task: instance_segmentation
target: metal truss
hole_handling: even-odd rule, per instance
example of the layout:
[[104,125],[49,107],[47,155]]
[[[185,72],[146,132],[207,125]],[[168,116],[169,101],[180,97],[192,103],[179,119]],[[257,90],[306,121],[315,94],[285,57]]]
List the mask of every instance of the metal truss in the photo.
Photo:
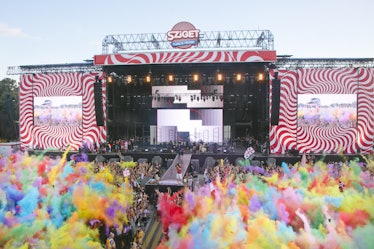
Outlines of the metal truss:
[[277,60],[276,65],[278,69],[289,69],[310,68],[368,68],[374,68],[374,58],[290,58],[287,56],[283,57],[278,57]]
[[[274,38],[272,33],[268,30],[242,30],[240,31],[216,31],[200,32],[198,42],[196,49],[211,49],[226,48],[224,49],[255,48],[265,50],[274,50]],[[128,34],[108,35],[103,39],[102,46],[102,54],[125,52],[131,51],[168,50],[176,50],[171,47],[170,43],[167,39],[166,33],[145,33],[141,34]]]
[[[304,68],[374,68],[374,58],[305,58],[291,58],[288,56],[284,57],[278,57],[275,66],[279,69],[288,69],[290,70]],[[95,65],[94,66],[93,61],[89,60],[84,63],[53,64],[39,65],[34,65],[14,66],[8,67],[7,75],[21,75],[25,74],[48,73],[80,72],[102,72],[104,67]]]
[[47,73],[55,73],[78,72],[99,72],[103,71],[101,66],[97,66],[93,64],[93,61],[89,60],[84,63],[80,63],[58,64],[35,65],[14,66],[8,67],[7,74],[8,75],[19,75],[26,74]]

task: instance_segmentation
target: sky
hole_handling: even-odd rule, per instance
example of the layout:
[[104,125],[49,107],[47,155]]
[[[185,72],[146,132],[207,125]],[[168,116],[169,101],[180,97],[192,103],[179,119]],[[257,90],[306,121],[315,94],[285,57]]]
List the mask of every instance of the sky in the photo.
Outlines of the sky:
[[176,24],[181,21],[189,22],[202,31],[213,31],[255,30],[260,29],[270,30],[274,37],[274,45],[277,55],[292,55],[292,58],[374,58],[374,0],[315,0],[311,1],[293,0],[269,0],[265,1],[241,0],[224,1],[200,0],[176,1],[114,0],[98,1],[68,0],[60,1],[42,0],[26,1],[17,0],[9,1],[1,0],[0,31],[0,80],[8,77],[19,81],[19,75],[7,75],[8,66],[78,63],[102,53],[102,41],[106,35],[152,33],[166,33]]

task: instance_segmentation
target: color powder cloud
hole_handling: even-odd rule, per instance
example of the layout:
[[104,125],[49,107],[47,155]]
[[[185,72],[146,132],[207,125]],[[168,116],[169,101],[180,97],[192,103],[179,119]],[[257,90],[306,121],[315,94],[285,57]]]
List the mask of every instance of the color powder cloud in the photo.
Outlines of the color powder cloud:
[[[240,181],[227,177],[221,181],[216,181],[192,192],[188,189],[175,193],[170,196],[166,193],[159,194],[160,217],[166,235],[157,249],[171,248],[175,249],[198,248],[291,248],[374,248],[374,178],[367,167],[361,165],[355,160],[341,166],[338,179],[324,162],[317,162],[313,165],[305,164],[297,164],[292,167],[282,164],[283,172],[272,175],[256,174],[249,170],[245,181]],[[339,180],[345,184],[343,192],[339,188]],[[183,198],[181,203],[174,201],[178,198]],[[249,169],[251,165],[240,165]],[[367,165],[373,165],[371,159]]]
[[102,248],[98,230],[92,228],[90,222],[96,220],[109,227],[113,226],[121,228],[128,220],[126,213],[133,201],[133,193],[125,178],[122,179],[122,185],[114,184],[114,177],[107,169],[94,174],[93,163],[66,161],[67,150],[61,159],[53,159],[43,155],[35,156],[30,156],[26,153],[19,152],[2,157],[0,163],[0,247],[7,248]]

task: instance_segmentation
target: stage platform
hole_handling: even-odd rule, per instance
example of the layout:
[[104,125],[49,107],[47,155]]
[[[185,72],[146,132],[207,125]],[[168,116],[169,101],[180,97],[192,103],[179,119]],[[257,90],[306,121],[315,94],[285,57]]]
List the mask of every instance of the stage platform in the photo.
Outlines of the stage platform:
[[[99,157],[103,160],[108,161],[113,160],[118,161],[122,159],[130,160],[130,159],[136,162],[151,162],[156,157],[160,157],[162,161],[162,167],[169,168],[170,164],[173,162],[177,155],[177,153],[163,152],[137,152],[115,153],[86,153],[89,161],[94,161]],[[207,159],[208,158],[217,161],[223,159],[235,165],[238,159],[244,159],[244,152],[226,153],[217,153],[208,152],[204,153],[185,153],[185,157],[187,154],[196,171],[203,174],[204,169],[204,165]],[[271,154],[265,155],[261,153],[256,153],[252,161],[257,161],[265,163],[269,158],[273,158],[276,160],[276,164],[279,165],[283,162],[293,164],[300,161],[302,156],[301,154],[294,155],[288,154]],[[322,160],[326,163],[338,161],[341,161],[357,159],[361,162],[366,162],[363,156],[359,154],[342,155],[336,154],[328,154],[324,155],[320,154],[306,154],[309,156],[313,156],[315,161]],[[31,150],[28,151],[30,155],[35,154],[39,155],[43,153],[47,156],[54,158],[63,156],[64,151],[53,151]],[[71,160],[75,155],[79,155],[79,151],[72,151],[67,153],[67,160]]]

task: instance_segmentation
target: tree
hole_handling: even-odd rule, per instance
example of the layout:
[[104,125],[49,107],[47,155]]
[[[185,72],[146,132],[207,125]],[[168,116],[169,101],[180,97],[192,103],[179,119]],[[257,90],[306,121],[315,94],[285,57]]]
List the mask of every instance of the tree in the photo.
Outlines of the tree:
[[0,140],[10,141],[13,140],[13,141],[18,139],[18,131],[19,109],[19,87],[18,83],[14,80],[9,78],[6,78],[0,81]]

